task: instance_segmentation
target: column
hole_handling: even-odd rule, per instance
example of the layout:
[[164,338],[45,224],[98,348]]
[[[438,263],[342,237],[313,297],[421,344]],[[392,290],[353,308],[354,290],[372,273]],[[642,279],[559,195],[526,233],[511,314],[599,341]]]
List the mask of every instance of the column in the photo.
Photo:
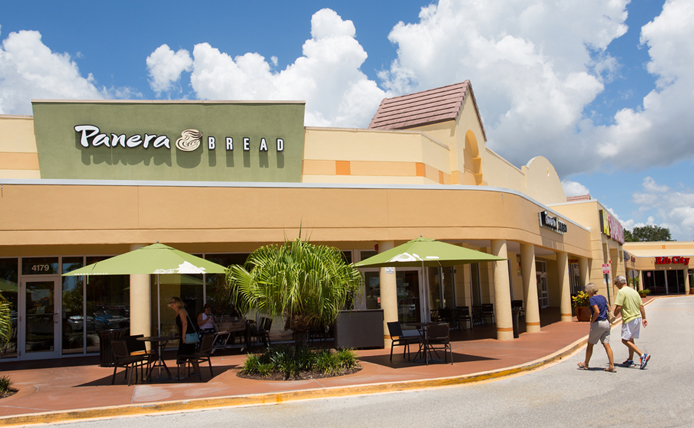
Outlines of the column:
[[689,295],[690,293],[690,284],[689,271],[688,266],[685,266],[684,270],[685,280],[685,295]]
[[537,279],[535,263],[534,244],[521,244],[521,271],[523,283],[525,314],[526,332],[531,333],[539,333],[541,328],[538,297],[537,292]]
[[[380,268],[379,276],[380,280],[380,291],[381,307],[384,313],[384,323],[383,327],[384,335],[384,345],[389,348],[391,342],[387,324],[389,322],[398,322],[397,293],[397,287],[395,270],[394,266],[389,268]],[[378,243],[379,252],[383,252],[390,249],[394,248],[394,241],[384,241]]]
[[[135,275],[130,275],[130,335],[142,334],[145,336],[151,336],[152,315],[151,310],[151,302],[150,275],[146,274],[139,274]],[[132,244],[129,249],[132,251],[145,246],[140,244]],[[160,332],[156,331],[157,335]]]
[[560,304],[561,322],[571,322],[572,320],[571,300],[570,291],[570,283],[568,273],[568,253],[559,251],[557,253],[557,264],[560,293]]
[[583,257],[579,257],[579,277],[580,285],[584,286],[591,281],[589,281],[589,265],[590,267],[589,259]]
[[[493,262],[494,286],[494,299],[497,336],[497,340],[513,340],[513,330],[509,279],[508,264],[507,260]],[[507,259],[507,245],[506,240],[492,240],[491,242],[493,255]]]
[[644,288],[644,283],[643,270],[639,271],[639,279],[638,290],[643,290]]

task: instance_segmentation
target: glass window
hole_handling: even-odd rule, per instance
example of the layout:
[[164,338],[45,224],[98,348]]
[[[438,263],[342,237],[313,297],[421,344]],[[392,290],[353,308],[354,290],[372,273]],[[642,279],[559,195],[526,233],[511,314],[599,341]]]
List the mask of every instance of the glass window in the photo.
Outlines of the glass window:
[[374,272],[364,272],[365,295],[366,309],[380,309],[380,276],[378,271]]
[[345,250],[347,251],[342,251],[342,253],[345,259],[346,263],[351,264],[352,262],[352,251],[350,250]]
[[[180,297],[185,304],[185,308],[189,314],[193,323],[195,319],[202,310],[203,304],[203,275],[199,274],[167,274],[158,276],[160,289],[159,298],[159,308],[161,317],[162,333],[166,335],[178,335],[178,330],[175,323],[176,313],[168,305],[170,301],[171,297]],[[158,315],[156,306],[157,296],[157,275],[151,275],[152,327],[152,332],[157,333],[156,324]]]
[[2,258],[0,261],[0,295],[10,303],[10,310],[11,324],[10,339],[8,343],[0,346],[0,359],[7,358],[17,358],[17,338],[18,282],[19,260],[16,258]]
[[[62,352],[64,355],[73,354],[79,354],[84,352],[84,340],[85,326],[83,288],[84,277],[62,277]],[[80,268],[84,265],[82,257],[63,257],[62,262],[62,272],[66,273]],[[94,317],[90,315],[85,318],[89,329],[94,330]]]
[[[130,294],[129,281],[130,277],[126,275],[110,275],[106,276],[90,276],[86,287],[87,295],[87,353],[99,353],[99,343],[98,332],[102,330],[115,329],[129,329],[130,325],[129,310]],[[109,257],[87,257],[86,264],[88,265],[103,260]],[[90,315],[94,320],[93,327],[89,322]]]
[[42,257],[40,258],[22,258],[22,274],[25,275],[54,274],[58,274],[58,257]]
[[377,255],[378,253],[377,251],[369,250],[363,250],[361,251],[360,252],[360,261],[366,260],[368,258]]
[[[225,275],[221,274],[206,274],[206,295],[207,303],[211,303],[213,315],[229,315],[233,317],[238,317],[246,315],[244,314],[239,314],[235,307],[231,304],[228,289],[226,283]],[[207,254],[205,258],[213,262],[221,265],[227,267],[233,264],[244,265],[249,255],[248,253],[241,253],[237,254]]]

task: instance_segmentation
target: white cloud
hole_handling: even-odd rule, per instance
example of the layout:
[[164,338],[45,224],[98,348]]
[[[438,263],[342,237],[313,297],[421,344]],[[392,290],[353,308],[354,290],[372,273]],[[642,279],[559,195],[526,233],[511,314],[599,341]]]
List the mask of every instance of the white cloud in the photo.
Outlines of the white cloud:
[[567,197],[574,196],[579,196],[588,195],[590,192],[588,188],[581,184],[577,182],[567,180],[561,181],[561,183],[565,193]]
[[95,86],[93,76],[89,75],[86,79],[80,75],[77,65],[68,54],[55,53],[42,43],[40,33],[36,31],[20,31],[11,33],[2,43],[0,50],[0,114],[15,114],[28,115],[32,114],[31,99],[99,99],[110,96],[107,90],[100,90]]
[[234,57],[206,43],[196,44],[193,50],[192,86],[198,98],[208,99],[259,100],[306,100],[306,113],[305,124],[310,125],[339,126],[367,126],[385,93],[359,69],[368,56],[355,37],[356,31],[352,21],[342,19],[337,13],[329,9],[322,9],[314,14],[311,21],[311,38],[303,44],[303,55],[283,70],[272,72],[270,63],[277,65],[277,59],[272,57],[269,64],[259,53],[248,53]]
[[146,62],[150,78],[150,87],[159,95],[163,92],[167,92],[172,90],[174,85],[180,78],[182,71],[192,71],[193,62],[188,51],[183,48],[176,52],[170,49],[168,45],[163,44],[147,57]]
[[632,202],[637,205],[641,213],[650,213],[646,223],[636,223],[632,220],[628,220],[630,228],[658,224],[660,227],[669,227],[673,239],[690,241],[694,239],[694,190],[686,188],[676,190],[664,185],[659,185],[650,176],[643,179],[641,192],[632,193]]
[[396,24],[388,38],[398,46],[398,57],[388,71],[381,73],[385,87],[395,92],[410,92],[471,79],[486,126],[490,146],[516,165],[526,164],[528,153],[542,154],[551,160],[562,176],[592,168],[599,164],[593,141],[583,141],[575,131],[584,126],[593,127],[583,119],[583,110],[604,88],[603,81],[608,80],[618,67],[617,61],[605,52],[609,43],[626,32],[625,20],[627,0],[602,1],[596,0],[578,2],[510,0],[502,2],[482,2],[470,0],[440,0],[438,4],[423,8],[416,24]]

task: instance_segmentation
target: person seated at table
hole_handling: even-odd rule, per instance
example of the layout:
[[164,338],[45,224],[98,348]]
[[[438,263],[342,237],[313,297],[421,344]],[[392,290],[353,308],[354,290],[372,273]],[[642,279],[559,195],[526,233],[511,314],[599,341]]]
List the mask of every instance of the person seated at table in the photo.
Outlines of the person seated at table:
[[211,306],[208,302],[204,306],[203,311],[197,318],[198,331],[199,341],[200,344],[204,335],[209,334],[215,334],[215,327],[213,321],[213,317],[211,311]]
[[[177,315],[175,321],[178,328],[180,337],[179,346],[177,354],[177,362],[179,365],[185,362],[181,360],[181,356],[191,355],[196,352],[196,343],[187,343],[186,338],[186,334],[196,333],[195,329],[186,310],[183,301],[178,297],[172,297],[169,304],[170,308],[176,311]],[[199,376],[199,368],[197,362],[193,362],[194,372],[190,375],[195,376]]]

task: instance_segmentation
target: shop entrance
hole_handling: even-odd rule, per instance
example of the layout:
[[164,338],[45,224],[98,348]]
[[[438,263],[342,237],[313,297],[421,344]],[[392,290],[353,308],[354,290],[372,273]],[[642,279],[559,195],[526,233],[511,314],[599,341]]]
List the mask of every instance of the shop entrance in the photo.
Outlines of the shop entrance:
[[60,277],[25,278],[21,280],[19,289],[18,302],[19,307],[17,324],[18,338],[18,359],[24,360],[54,358],[60,357],[61,308],[60,295]]
[[536,276],[537,282],[538,302],[540,308],[545,308],[549,307],[548,286],[547,274],[546,267],[546,263],[541,261],[536,261]]

